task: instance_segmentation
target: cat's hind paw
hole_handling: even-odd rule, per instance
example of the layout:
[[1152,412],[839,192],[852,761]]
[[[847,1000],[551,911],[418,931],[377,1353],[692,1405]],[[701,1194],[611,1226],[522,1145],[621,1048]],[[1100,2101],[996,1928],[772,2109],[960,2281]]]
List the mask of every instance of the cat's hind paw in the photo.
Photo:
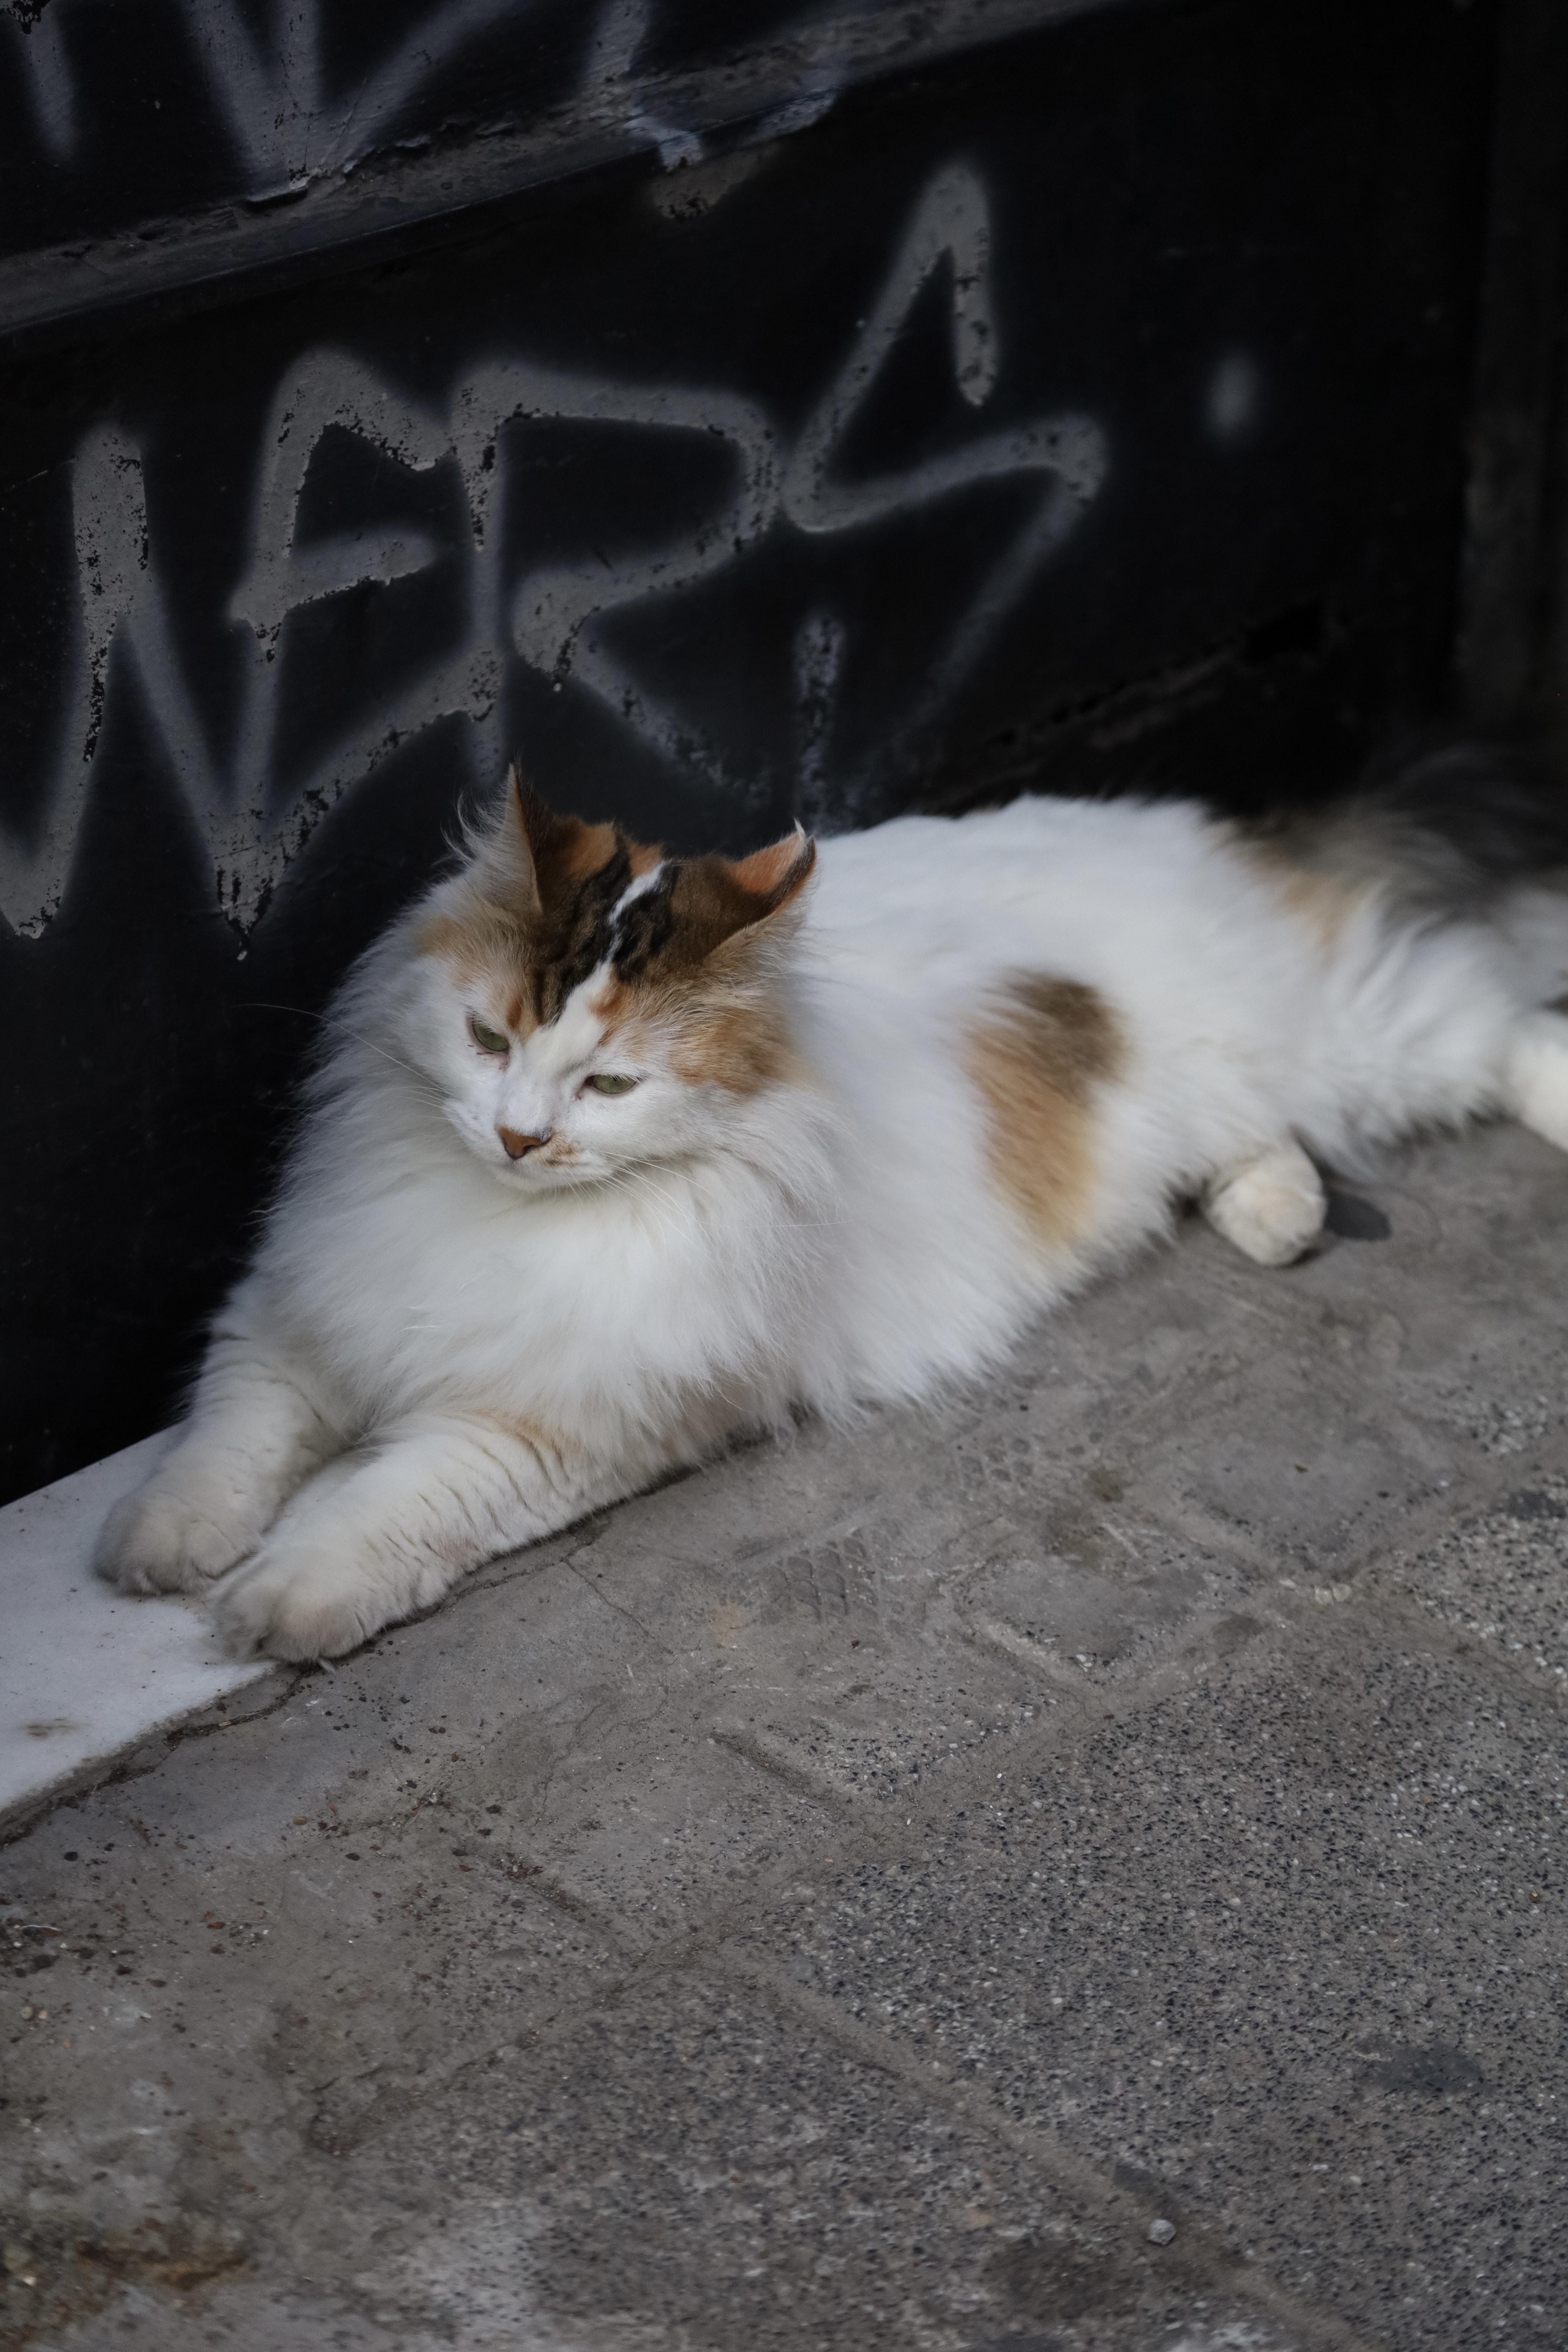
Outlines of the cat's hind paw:
[[1556,1013],[1541,1011],[1520,1021],[1510,1053],[1506,1079],[1506,1107],[1531,1130],[1562,1150],[1568,1150],[1568,1019]]
[[137,1594],[202,1591],[240,1561],[254,1548],[255,1533],[205,1496],[185,1486],[172,1465],[116,1505],[108,1516],[95,1545],[92,1566],[97,1574],[123,1591]]
[[1211,1181],[1203,1196],[1204,1213],[1214,1228],[1255,1263],[1269,1266],[1284,1266],[1300,1258],[1321,1232],[1326,1213],[1326,1197],[1319,1171],[1300,1147],[1292,1142],[1277,1147]]

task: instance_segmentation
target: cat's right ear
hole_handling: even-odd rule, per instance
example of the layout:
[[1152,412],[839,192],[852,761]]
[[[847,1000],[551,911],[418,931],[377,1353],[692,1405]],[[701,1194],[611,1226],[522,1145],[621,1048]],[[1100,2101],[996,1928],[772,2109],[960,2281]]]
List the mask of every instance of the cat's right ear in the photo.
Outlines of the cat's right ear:
[[615,826],[607,824],[595,825],[552,811],[522,775],[520,763],[513,761],[499,821],[487,843],[484,863],[489,884],[513,914],[526,920],[540,919],[558,898],[610,862],[618,846]]
[[542,904],[534,842],[535,833],[543,839],[553,816],[523,778],[520,763],[512,762],[501,804],[485,839],[481,863],[489,888],[512,913],[524,918],[540,915]]

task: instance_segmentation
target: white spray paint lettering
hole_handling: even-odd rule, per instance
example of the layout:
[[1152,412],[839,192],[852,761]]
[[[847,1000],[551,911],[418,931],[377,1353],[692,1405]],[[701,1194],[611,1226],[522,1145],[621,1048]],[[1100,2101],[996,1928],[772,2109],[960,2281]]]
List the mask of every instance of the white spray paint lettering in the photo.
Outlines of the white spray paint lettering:
[[[1029,583],[1091,503],[1107,470],[1105,438],[1091,419],[1069,413],[1005,427],[896,472],[852,478],[840,464],[846,442],[932,273],[949,273],[952,378],[966,408],[983,410],[1000,383],[1001,355],[990,280],[991,228],[984,187],[973,167],[957,163],[928,182],[849,352],[788,448],[761,405],[723,389],[629,383],[508,357],[479,364],[456,382],[442,412],[403,395],[353,353],[321,349],[298,362],[275,394],[262,440],[247,563],[226,608],[250,646],[227,762],[215,757],[184,678],[152,546],[141,450],[113,426],[93,427],[71,466],[80,625],[45,822],[30,844],[0,835],[0,905],[21,931],[37,936],[61,900],[94,764],[120,696],[135,685],[213,862],[220,906],[247,928],[317,818],[411,735],[450,717],[467,719],[475,781],[497,775],[510,747],[500,740],[501,692],[510,659],[584,693],[659,755],[741,794],[750,784],[693,719],[650,685],[615,641],[616,618],[719,576],[781,527],[816,539],[858,533],[995,481],[1016,480],[1027,495],[1023,520],[968,602],[877,757],[879,775],[896,765],[967,677]],[[456,645],[315,755],[306,773],[280,777],[277,723],[286,688],[290,615],[369,583],[389,590],[455,552],[410,526],[364,529],[300,543],[300,504],[322,439],[336,428],[417,476],[451,467],[468,513],[456,565],[463,604]],[[532,426],[563,425],[694,437],[722,453],[726,484],[693,525],[660,544],[528,570],[508,589],[501,545],[510,446]],[[828,806],[836,706],[851,645],[844,616],[819,605],[796,627],[791,650],[801,804],[816,817]]]

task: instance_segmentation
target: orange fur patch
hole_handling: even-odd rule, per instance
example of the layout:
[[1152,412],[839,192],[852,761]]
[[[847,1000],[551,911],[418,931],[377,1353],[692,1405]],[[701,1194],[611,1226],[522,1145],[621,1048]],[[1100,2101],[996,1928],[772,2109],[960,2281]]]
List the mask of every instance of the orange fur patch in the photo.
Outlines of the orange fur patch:
[[553,865],[556,877],[579,881],[601,871],[614,857],[619,844],[616,827],[608,823],[590,824],[576,819],[559,819],[560,831]]
[[766,1002],[754,1004],[734,1002],[701,1011],[686,1026],[672,1064],[676,1075],[689,1085],[714,1084],[735,1095],[749,1096],[770,1086],[799,1079],[804,1071],[789,1035],[782,1008]]
[[1115,1076],[1124,1058],[1123,1040],[1112,1012],[1097,992],[1080,982],[1023,973],[1007,985],[1001,1003],[976,1024],[969,1041],[968,1067],[986,1108],[988,1156],[994,1185],[1034,1241],[1047,1249],[1061,1249],[1083,1239],[1089,1226],[1099,1171],[1095,1097],[1100,1086]]
[[721,983],[704,986],[700,977],[688,982],[628,982],[610,977],[587,1006],[604,1023],[605,1045],[614,1037],[628,1054],[652,1048],[660,1038],[674,1042],[670,1066],[674,1076],[688,1085],[715,1084],[736,1095],[753,1095],[768,1086],[801,1078],[804,1069],[791,1040],[783,1007],[763,992],[742,992]]
[[1372,883],[1297,863],[1284,847],[1240,839],[1234,845],[1242,860],[1283,902],[1288,911],[1308,928],[1323,949],[1332,949],[1349,919],[1368,896]]
[[744,891],[778,905],[788,889],[792,894],[808,877],[815,863],[815,846],[809,842],[803,845],[799,835],[790,835],[741,859],[724,861],[731,877]]
[[422,927],[416,940],[416,952],[447,961],[461,983],[471,988],[497,982],[508,992],[502,1024],[521,1041],[538,1026],[530,979],[533,938],[531,928],[491,902],[476,896],[462,909],[431,916]]

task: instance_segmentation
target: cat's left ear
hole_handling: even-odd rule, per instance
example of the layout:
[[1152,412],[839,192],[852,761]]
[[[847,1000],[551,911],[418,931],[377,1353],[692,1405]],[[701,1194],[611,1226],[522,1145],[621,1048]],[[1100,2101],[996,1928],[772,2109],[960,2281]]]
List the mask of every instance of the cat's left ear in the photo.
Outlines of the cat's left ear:
[[741,860],[720,859],[731,879],[763,910],[752,919],[759,919],[782,908],[803,888],[814,870],[816,856],[816,842],[798,823],[791,834]]
[[703,961],[729,944],[760,937],[764,926],[769,936],[777,936],[774,919],[797,904],[815,867],[816,853],[815,841],[798,825],[790,835],[737,861],[711,854],[682,866],[674,887],[672,908],[688,951],[697,961]]

